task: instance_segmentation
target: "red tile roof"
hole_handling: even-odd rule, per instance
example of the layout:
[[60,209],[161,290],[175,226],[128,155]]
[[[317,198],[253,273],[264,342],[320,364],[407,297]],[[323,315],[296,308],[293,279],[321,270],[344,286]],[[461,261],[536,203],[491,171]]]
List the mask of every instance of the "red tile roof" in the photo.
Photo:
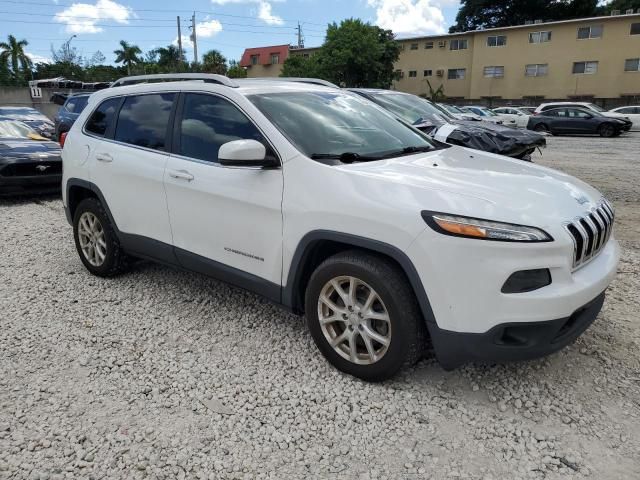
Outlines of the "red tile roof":
[[279,63],[284,63],[288,56],[289,52],[289,44],[285,45],[280,45],[245,49],[241,59],[240,64],[243,67],[248,67],[252,65],[251,61],[251,57],[255,55],[259,55],[258,64],[263,65],[271,65],[271,54],[279,54]]

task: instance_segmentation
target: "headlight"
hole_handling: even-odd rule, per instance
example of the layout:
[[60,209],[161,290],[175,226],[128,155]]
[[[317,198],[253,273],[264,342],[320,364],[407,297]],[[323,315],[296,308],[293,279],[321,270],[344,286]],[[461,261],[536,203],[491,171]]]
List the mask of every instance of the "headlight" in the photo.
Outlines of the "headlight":
[[431,228],[436,231],[443,234],[461,237],[495,241],[518,242],[546,242],[553,241],[553,238],[547,233],[539,228],[527,226],[493,221],[463,216],[446,214],[436,212],[422,211],[422,217]]

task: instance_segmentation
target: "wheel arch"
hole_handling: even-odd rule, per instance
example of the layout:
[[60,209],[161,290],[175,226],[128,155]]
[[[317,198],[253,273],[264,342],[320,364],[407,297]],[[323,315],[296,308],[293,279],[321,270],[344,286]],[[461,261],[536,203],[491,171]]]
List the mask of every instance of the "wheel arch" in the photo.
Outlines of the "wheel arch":
[[66,200],[65,213],[69,223],[73,225],[73,220],[76,209],[80,202],[86,198],[95,198],[101,202],[115,231],[119,234],[119,231],[106,201],[100,189],[93,183],[86,180],[75,178],[71,178],[67,180],[66,188]]
[[396,247],[387,243],[355,235],[325,230],[318,230],[306,234],[299,243],[294,253],[282,292],[282,303],[296,313],[300,314],[304,313],[304,295],[310,276],[318,265],[328,257],[342,251],[356,249],[376,254],[387,258],[394,262],[404,273],[418,301],[422,314],[427,326],[436,324],[435,318],[428,297],[418,273],[412,262],[404,252]]

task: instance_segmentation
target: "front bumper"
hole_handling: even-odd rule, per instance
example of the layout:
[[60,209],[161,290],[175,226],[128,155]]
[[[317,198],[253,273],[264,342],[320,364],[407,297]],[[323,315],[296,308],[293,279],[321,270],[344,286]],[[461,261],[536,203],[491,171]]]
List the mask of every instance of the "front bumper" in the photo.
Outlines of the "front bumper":
[[577,339],[593,322],[602,308],[605,296],[604,291],[594,299],[574,312],[569,317],[553,320],[538,322],[508,323],[497,325],[486,333],[463,333],[444,330],[432,325],[429,329],[437,359],[444,369],[450,370],[469,362],[501,362],[533,359],[545,356],[563,348]]
[[[20,194],[44,194],[60,192],[62,179],[62,164],[61,160],[49,161],[27,161],[22,160],[18,161],[0,162],[0,196],[4,196]],[[44,166],[48,167],[43,170],[37,169]]]

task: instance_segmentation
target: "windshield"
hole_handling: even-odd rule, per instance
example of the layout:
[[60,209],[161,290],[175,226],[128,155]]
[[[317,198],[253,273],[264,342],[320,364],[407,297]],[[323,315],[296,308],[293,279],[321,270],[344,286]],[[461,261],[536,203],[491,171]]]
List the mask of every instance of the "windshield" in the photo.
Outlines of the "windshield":
[[436,126],[440,126],[448,122],[442,112],[426,100],[420,97],[400,93],[396,94],[392,93],[384,93],[382,94],[372,94],[374,101],[404,120],[413,125],[417,125],[426,123],[430,123]]
[[23,123],[22,122],[5,120],[0,120],[0,138],[22,138],[27,139],[35,137],[39,137],[38,133]]
[[27,120],[43,120],[43,115],[38,111],[34,109],[26,107],[0,107],[0,117],[2,116],[9,117],[14,119]]
[[349,156],[352,162],[362,158],[377,159],[387,156],[399,155],[420,149],[426,150],[435,148],[426,135],[404,124],[392,116],[379,109],[375,104],[358,96],[337,91],[311,91],[307,92],[266,93],[250,95],[249,99],[302,153],[311,158],[324,158]]
[[591,103],[590,103],[586,105],[589,109],[599,112],[604,112],[607,111],[603,108],[595,104]]

